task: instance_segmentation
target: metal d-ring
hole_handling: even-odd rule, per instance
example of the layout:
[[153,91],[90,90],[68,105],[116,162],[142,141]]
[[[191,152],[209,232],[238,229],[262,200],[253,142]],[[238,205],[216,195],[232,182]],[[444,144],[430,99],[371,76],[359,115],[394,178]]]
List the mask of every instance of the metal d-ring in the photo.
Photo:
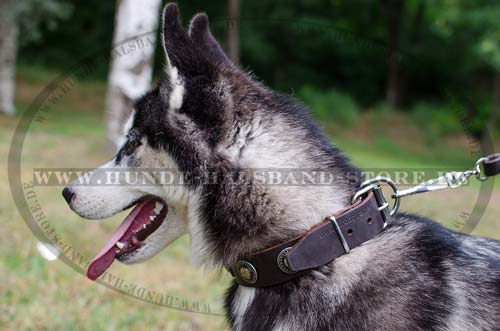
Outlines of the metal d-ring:
[[399,208],[400,204],[400,197],[397,196],[399,189],[395,182],[389,178],[380,176],[364,181],[360,186],[360,191],[356,192],[352,200],[352,204],[359,198],[370,191],[377,187],[377,183],[384,183],[389,185],[392,189],[394,193],[392,197],[394,200],[394,204],[391,209],[390,214],[391,216],[395,214]]
[[488,177],[481,174],[481,164],[485,163],[483,162],[489,158],[485,157],[482,157],[476,161],[475,166],[475,170],[474,170],[476,178],[480,181],[484,181],[488,179]]

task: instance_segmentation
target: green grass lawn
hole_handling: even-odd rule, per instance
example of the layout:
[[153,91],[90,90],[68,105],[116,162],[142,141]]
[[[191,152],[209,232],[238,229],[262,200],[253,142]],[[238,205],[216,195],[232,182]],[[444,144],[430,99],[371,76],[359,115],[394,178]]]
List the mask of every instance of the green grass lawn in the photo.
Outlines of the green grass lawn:
[[[132,299],[88,280],[59,261],[49,262],[42,258],[35,248],[37,241],[17,212],[10,193],[4,164],[4,171],[0,172],[0,214],[2,221],[0,236],[0,274],[2,278],[0,285],[0,330],[191,330],[227,330],[224,316],[190,313],[166,308]],[[49,112],[47,121],[31,128],[23,152],[23,180],[30,180],[32,168],[49,167],[94,167],[112,156],[105,151],[103,111],[104,83],[80,83]],[[416,129],[400,117],[392,116],[389,121],[374,121],[376,115],[368,114],[362,116],[356,126],[347,130],[328,123],[323,123],[326,130],[357,166],[369,168],[385,168],[450,167],[450,170],[461,170],[472,166],[470,148],[462,137],[452,137],[435,146],[425,144]],[[194,269],[189,265],[188,238],[184,237],[153,259],[143,264],[132,266],[113,264],[110,271],[126,280],[139,286],[184,300],[209,304],[213,313],[222,313],[221,307],[224,288],[230,278],[224,273],[213,273]],[[61,196],[61,187],[37,188],[37,194],[51,226],[68,242],[85,257],[92,258],[123,217],[119,215],[105,222],[83,221],[68,209]],[[480,185],[474,184],[458,190],[447,191],[409,198],[403,202],[401,210],[419,213],[434,218],[453,229],[462,212],[472,210]],[[500,186],[496,184],[492,199],[474,234],[500,239],[500,222],[497,217],[500,212]],[[17,100],[19,111],[24,109],[49,78],[36,75],[21,78]],[[18,118],[0,117],[0,159],[6,161],[12,135]]]

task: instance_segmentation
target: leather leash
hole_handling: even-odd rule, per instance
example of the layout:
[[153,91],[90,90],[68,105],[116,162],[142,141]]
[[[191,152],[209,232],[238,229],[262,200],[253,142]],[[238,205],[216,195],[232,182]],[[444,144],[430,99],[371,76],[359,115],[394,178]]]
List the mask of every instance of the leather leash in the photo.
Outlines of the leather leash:
[[489,177],[497,175],[500,173],[500,153],[496,153],[496,154],[489,155],[488,157],[483,158],[484,176]]
[[[400,191],[394,182],[388,178],[382,177],[371,179],[361,184],[360,190],[354,196],[350,205],[331,216],[327,217],[321,222],[302,235],[287,241],[251,254],[231,265],[226,267],[238,284],[249,287],[264,287],[271,286],[286,282],[299,277],[307,271],[327,264],[339,257],[348,253],[354,248],[375,237],[387,226],[391,216],[396,213],[401,197],[446,188],[455,188],[466,182],[470,176],[475,175],[477,179],[483,181],[500,173],[500,153],[478,159],[474,169],[461,172],[451,172],[406,190]],[[380,182],[389,184],[395,192],[392,196],[395,201],[392,209],[387,202],[380,186]],[[481,163],[484,168],[481,172]]]

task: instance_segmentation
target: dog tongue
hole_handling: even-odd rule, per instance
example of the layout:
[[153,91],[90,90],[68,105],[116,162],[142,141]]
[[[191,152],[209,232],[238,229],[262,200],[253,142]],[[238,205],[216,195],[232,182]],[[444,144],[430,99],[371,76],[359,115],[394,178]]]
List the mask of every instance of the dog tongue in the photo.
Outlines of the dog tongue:
[[115,231],[105,245],[93,260],[91,261],[87,270],[87,277],[92,280],[96,279],[106,271],[113,262],[119,250],[119,247],[115,245],[119,242],[128,243],[136,232],[141,229],[143,224],[148,220],[158,206],[159,202],[164,209],[163,203],[154,198],[149,198],[138,203],[135,207],[121,224]]

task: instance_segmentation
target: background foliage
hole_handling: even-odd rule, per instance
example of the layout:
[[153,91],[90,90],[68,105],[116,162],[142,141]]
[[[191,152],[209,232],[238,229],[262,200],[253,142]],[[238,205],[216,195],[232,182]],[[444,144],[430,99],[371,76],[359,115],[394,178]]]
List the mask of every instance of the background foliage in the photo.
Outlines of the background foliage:
[[[495,76],[500,73],[500,2],[487,0],[472,1],[458,0],[428,1],[424,0],[355,1],[325,0],[278,0],[274,1],[241,1],[239,30],[242,66],[249,69],[273,88],[307,97],[313,97],[314,91],[327,93],[324,97],[314,98],[315,111],[320,112],[332,102],[333,95],[352,97],[360,107],[360,112],[384,102],[387,82],[388,35],[387,12],[396,1],[403,1],[404,7],[401,16],[400,46],[398,54],[400,69],[398,110],[409,112],[415,109],[417,117],[424,118],[437,110],[446,113],[451,94],[465,95],[475,107],[475,129],[479,136],[493,106],[492,93]],[[57,1],[56,16],[61,27],[54,30],[54,24],[41,24],[38,29],[43,38],[24,38],[19,53],[21,66],[35,66],[64,70],[84,55],[110,52],[115,2],[111,1],[83,0]],[[189,17],[202,9],[209,14],[214,32],[223,45],[228,27],[226,1],[211,2],[192,0],[179,2],[186,24]],[[91,78],[103,80],[107,77],[107,63],[101,63]],[[157,50],[156,73],[161,69],[163,61],[161,52]],[[339,116],[348,122],[354,119],[353,114]],[[437,131],[449,132],[452,125]],[[433,104],[424,111],[422,105]]]

